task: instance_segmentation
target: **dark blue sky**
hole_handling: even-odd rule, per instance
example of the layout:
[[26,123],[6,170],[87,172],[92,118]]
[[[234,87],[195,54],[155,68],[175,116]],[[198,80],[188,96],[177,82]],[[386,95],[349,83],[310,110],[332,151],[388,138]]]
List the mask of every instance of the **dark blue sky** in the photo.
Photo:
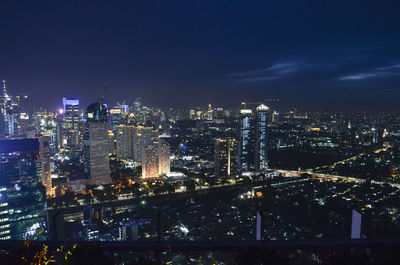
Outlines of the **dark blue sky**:
[[30,102],[54,109],[61,104],[61,96],[81,98],[85,106],[102,95],[104,81],[109,82],[109,100],[113,102],[125,100],[130,104],[135,96],[141,96],[144,102],[153,106],[172,107],[183,107],[209,104],[227,106],[238,106],[240,101],[276,97],[282,98],[280,107],[296,107],[301,109],[342,110],[371,110],[375,111],[399,109],[400,87],[400,1],[322,1],[267,0],[261,1],[188,1],[0,1],[0,78],[7,80],[10,93],[21,92],[30,96]]

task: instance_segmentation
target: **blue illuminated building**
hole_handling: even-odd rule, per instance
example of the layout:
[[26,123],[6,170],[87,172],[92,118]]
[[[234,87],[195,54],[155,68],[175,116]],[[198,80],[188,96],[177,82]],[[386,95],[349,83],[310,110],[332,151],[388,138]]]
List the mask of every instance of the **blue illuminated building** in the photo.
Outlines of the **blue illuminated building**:
[[41,164],[39,156],[39,139],[19,139],[17,140],[0,140],[0,240],[4,240],[8,239],[15,240],[20,240],[25,238],[39,240],[46,239],[47,235],[47,215],[46,192],[41,180]]

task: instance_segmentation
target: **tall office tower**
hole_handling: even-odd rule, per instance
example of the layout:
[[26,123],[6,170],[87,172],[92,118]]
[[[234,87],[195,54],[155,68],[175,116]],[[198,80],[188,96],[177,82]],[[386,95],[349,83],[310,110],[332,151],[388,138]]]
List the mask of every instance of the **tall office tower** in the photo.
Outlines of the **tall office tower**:
[[256,108],[256,122],[255,145],[255,169],[258,171],[263,170],[268,168],[267,153],[267,126],[268,118],[270,114],[269,108],[262,104]]
[[116,153],[116,140],[114,132],[112,130],[108,130],[108,145],[109,155],[115,155]]
[[137,162],[142,163],[142,149],[144,145],[152,140],[157,139],[159,134],[159,131],[150,127],[139,126],[125,125],[117,126],[116,141],[116,153],[118,159],[131,159]]
[[18,107],[19,107],[17,102],[13,102],[11,96],[7,95],[6,83],[3,79],[1,94],[0,92],[0,137],[10,137],[18,135],[18,124],[19,118],[18,111],[19,111]]
[[19,120],[19,135],[23,137],[28,137],[29,131],[30,122],[29,115],[26,113],[20,113]]
[[212,120],[214,115],[212,107],[211,103],[210,105],[209,103],[208,108],[206,114],[206,120]]
[[5,123],[7,108],[7,102],[8,97],[6,89],[6,84],[5,80],[3,80],[2,85],[0,96],[0,136],[1,138],[5,137]]
[[156,178],[161,176],[170,172],[170,145],[164,140],[160,139],[158,140],[154,140],[146,144],[143,148],[142,156],[143,155],[142,162],[143,160],[142,167],[142,174],[143,178]]
[[139,126],[135,126],[133,129],[133,138],[132,142],[133,148],[133,158],[136,162],[141,163],[142,163],[142,150],[145,145],[146,144],[151,141],[159,137],[159,131],[150,127]]
[[18,114],[18,110],[12,106],[9,106],[8,110],[7,108],[7,113],[5,117],[5,135],[9,137],[10,137],[18,135],[18,125],[19,119]]
[[253,115],[252,110],[248,109],[242,109],[240,112],[241,116],[240,125],[240,135],[239,162],[240,160],[239,166],[241,171],[246,171],[254,169],[255,163],[254,159],[255,157],[255,124]]
[[217,139],[215,143],[215,175],[218,177],[224,177],[232,175],[237,173],[237,160],[238,147],[236,139],[229,137],[227,138]]
[[118,159],[133,159],[134,154],[133,153],[133,146],[132,142],[133,140],[134,126],[128,125],[119,125],[118,127],[117,125],[116,142],[116,155]]
[[45,240],[47,236],[47,215],[46,192],[41,180],[41,163],[39,155],[39,139],[19,139],[17,140],[0,140],[0,239],[4,240],[8,239],[15,240],[30,239]]
[[51,139],[49,135],[44,135],[39,137],[39,153],[41,162],[42,176],[42,183],[43,185],[46,189],[46,195],[48,196],[52,196],[53,194],[52,190],[51,169],[51,150],[50,145]]
[[274,123],[279,122],[279,113],[275,111],[272,113],[271,121]]
[[[57,119],[58,114],[55,112],[48,112],[43,109],[41,109],[37,112],[36,112],[32,115],[34,128],[34,134],[39,135],[49,135],[51,140],[50,145],[51,149],[51,153],[54,154],[58,149],[59,133],[58,135],[59,126],[58,117]],[[29,131],[29,135],[33,134]]]
[[89,179],[88,178],[87,184],[92,185],[98,185],[109,184],[111,183],[109,163],[108,125],[107,122],[107,110],[100,100],[98,103],[94,103],[89,106],[86,111],[86,123],[84,139],[84,149],[85,171]]
[[190,110],[189,112],[189,116],[191,120],[195,120],[196,119],[196,115],[195,110]]
[[383,129],[379,128],[373,128],[371,129],[372,135],[372,143],[375,144],[381,144],[383,143],[384,131]]
[[79,99],[71,98],[63,98],[62,101],[63,101],[62,120],[63,136],[66,142],[65,146],[73,150],[78,150],[80,146],[79,147],[80,138],[79,129],[80,113],[79,106],[80,108],[80,103]]
[[117,126],[122,124],[122,109],[120,108],[111,108],[109,112],[110,124],[111,130],[114,132],[116,132],[117,128]]

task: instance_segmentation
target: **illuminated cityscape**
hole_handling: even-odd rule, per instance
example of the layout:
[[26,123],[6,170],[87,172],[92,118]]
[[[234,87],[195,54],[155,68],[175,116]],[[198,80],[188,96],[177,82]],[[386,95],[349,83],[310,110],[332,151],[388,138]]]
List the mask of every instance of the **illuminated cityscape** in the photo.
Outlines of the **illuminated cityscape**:
[[327,2],[278,1],[230,2],[218,1],[153,3],[130,1],[123,3],[4,3],[0,19],[2,35],[0,73],[0,264],[10,264],[289,264],[335,265],[342,264],[391,265],[400,264],[400,75],[399,3],[359,3],[341,1]]

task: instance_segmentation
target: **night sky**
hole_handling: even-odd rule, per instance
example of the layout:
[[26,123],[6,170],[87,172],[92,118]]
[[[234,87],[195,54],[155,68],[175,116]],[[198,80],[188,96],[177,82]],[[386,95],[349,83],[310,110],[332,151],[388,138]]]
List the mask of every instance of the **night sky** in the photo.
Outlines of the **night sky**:
[[61,106],[61,97],[79,97],[84,107],[97,100],[102,94],[104,81],[109,83],[109,103],[126,100],[129,105],[135,96],[141,96],[146,105],[166,107],[206,106],[209,102],[216,106],[237,107],[241,101],[268,98],[281,98],[280,108],[296,107],[303,110],[368,111],[399,110],[400,105],[400,1],[343,1],[335,0],[297,1],[291,0],[231,1],[148,1],[62,1],[0,1],[0,79],[7,79],[9,94],[29,94],[29,102],[54,110]]

